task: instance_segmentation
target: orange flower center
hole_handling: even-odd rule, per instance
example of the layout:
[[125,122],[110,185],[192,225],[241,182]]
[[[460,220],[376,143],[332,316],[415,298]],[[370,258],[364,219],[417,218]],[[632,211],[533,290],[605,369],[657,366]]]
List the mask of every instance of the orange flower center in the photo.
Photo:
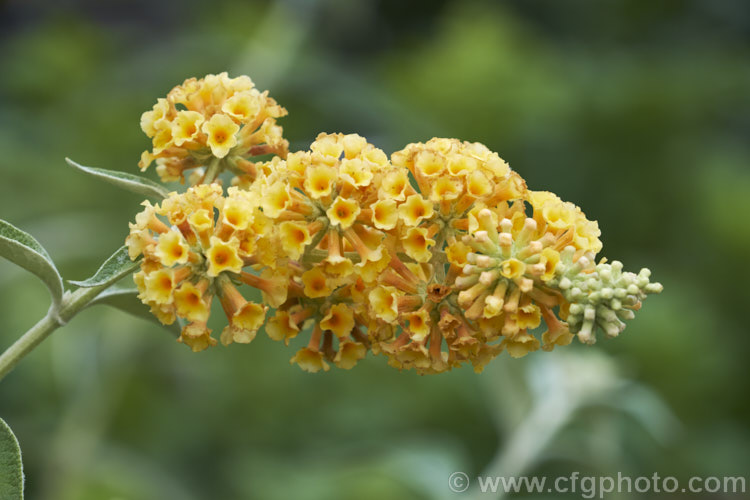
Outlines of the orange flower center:
[[305,233],[299,229],[295,231],[293,236],[295,240],[299,243],[301,243],[305,241],[306,237]]
[[217,264],[221,265],[225,264],[228,260],[229,259],[229,255],[224,251],[218,251],[214,256],[214,260]]

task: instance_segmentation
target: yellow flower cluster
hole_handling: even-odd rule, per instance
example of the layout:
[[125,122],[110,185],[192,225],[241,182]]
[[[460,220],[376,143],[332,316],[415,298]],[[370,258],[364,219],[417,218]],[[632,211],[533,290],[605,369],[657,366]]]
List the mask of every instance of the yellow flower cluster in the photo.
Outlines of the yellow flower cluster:
[[[213,297],[217,294],[229,321],[221,336],[221,342],[226,345],[232,342],[249,343],[264,322],[267,306],[246,301],[235,286],[246,278],[243,268],[254,262],[253,253],[257,239],[257,226],[264,224],[263,216],[247,192],[232,187],[225,198],[219,184],[207,184],[192,187],[182,194],[173,193],[159,204],[144,203],[145,208],[130,225],[130,233],[126,241],[131,259],[142,256],[141,270],[133,276],[140,292],[139,297],[163,324],[172,324],[178,316],[186,322],[179,340],[197,352],[217,343],[207,325]],[[283,293],[284,284],[266,283],[269,294]],[[248,280],[260,288],[264,288],[260,278],[253,277]]]
[[[620,262],[595,264],[595,256],[602,248],[597,222],[587,220],[581,209],[549,192],[534,192],[497,154],[480,144],[440,138],[410,145],[390,157],[357,134],[320,134],[308,150],[274,156],[268,161],[252,163],[252,171],[224,193],[219,184],[199,184],[180,194],[174,193],[157,205],[145,203],[127,238],[131,259],[142,257],[141,271],[134,276],[142,299],[165,324],[180,318],[184,325],[180,340],[198,351],[216,343],[207,325],[212,298],[217,295],[230,323],[219,336],[222,344],[251,342],[262,325],[270,338],[289,344],[305,338],[290,361],[308,372],[328,371],[331,364],[348,370],[369,353],[385,355],[393,367],[437,374],[468,363],[478,372],[503,350],[516,357],[570,343],[576,334],[582,342],[593,343],[597,327],[610,337],[619,334],[647,294],[661,292],[661,285],[650,282],[648,269],[637,275],[623,271]],[[228,80],[222,76],[187,82],[172,98],[173,102],[202,103],[211,117],[230,116],[232,97],[253,90],[244,79]],[[246,285],[262,291],[262,303],[248,302],[237,288]],[[215,159],[248,144],[225,150],[208,145]],[[209,82],[223,90],[214,92],[198,91]]]
[[153,150],[143,152],[139,166],[144,171],[155,159],[158,173],[163,182],[185,181],[185,171],[194,170],[189,177],[190,184],[202,183],[208,174],[209,183],[220,171],[229,170],[241,178],[249,176],[252,181],[256,174],[255,165],[249,158],[270,154],[284,157],[288,149],[288,143],[282,136],[282,128],[276,124],[276,119],[287,114],[286,110],[265,92],[259,92],[248,77],[229,78],[226,72],[218,75],[208,75],[200,80],[192,78],[171,90],[165,98],[160,98],[150,111],[144,112],[141,118],[141,128],[152,141]]

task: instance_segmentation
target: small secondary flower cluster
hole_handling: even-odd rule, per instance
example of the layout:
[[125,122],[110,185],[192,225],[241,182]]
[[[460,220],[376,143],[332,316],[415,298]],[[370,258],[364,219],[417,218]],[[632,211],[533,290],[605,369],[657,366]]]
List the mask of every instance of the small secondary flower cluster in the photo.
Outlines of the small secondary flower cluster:
[[[143,129],[154,139],[154,153],[162,179],[173,179],[194,166],[219,164],[238,175],[226,194],[211,169],[189,178],[192,185],[185,193],[173,193],[156,206],[146,202],[126,238],[132,260],[142,257],[141,270],[135,276],[141,299],[164,324],[182,319],[181,341],[197,352],[217,343],[207,325],[214,296],[218,298],[229,322],[219,337],[222,344],[251,342],[261,326],[272,339],[288,343],[304,335],[303,345],[290,360],[309,372],[329,370],[329,363],[348,370],[369,352],[385,355],[392,366],[425,374],[443,372],[468,362],[478,371],[505,349],[514,358],[568,344],[576,334],[583,343],[594,343],[597,328],[610,338],[619,334],[647,294],[661,292],[661,284],[649,282],[649,271],[623,272],[621,263],[594,262],[601,247],[599,227],[577,207],[548,192],[534,192],[497,154],[480,144],[440,138],[411,145],[389,156],[357,134],[320,134],[307,151],[288,153],[275,119],[285,112],[265,93],[258,93],[246,77],[228,79],[226,74],[185,81],[142,118]],[[262,301],[248,301],[238,289],[248,286],[260,290]],[[251,155],[274,154],[264,161],[250,161]],[[543,320],[547,330],[537,332]],[[176,112],[175,104],[188,108]]]
[[191,184],[201,183],[206,174],[206,169],[215,171],[209,175],[214,176],[227,169],[240,177],[256,175],[249,158],[268,154],[285,155],[288,149],[288,143],[282,136],[282,128],[276,124],[276,118],[285,116],[288,112],[268,96],[268,92],[259,92],[249,77],[229,78],[226,72],[218,75],[209,75],[199,80],[192,78],[171,90],[165,98],[160,98],[150,111],[143,113],[141,120],[141,128],[152,140],[153,149],[142,153],[139,165],[143,171],[155,160],[157,165],[157,172],[163,182],[184,180],[185,172],[192,169]]

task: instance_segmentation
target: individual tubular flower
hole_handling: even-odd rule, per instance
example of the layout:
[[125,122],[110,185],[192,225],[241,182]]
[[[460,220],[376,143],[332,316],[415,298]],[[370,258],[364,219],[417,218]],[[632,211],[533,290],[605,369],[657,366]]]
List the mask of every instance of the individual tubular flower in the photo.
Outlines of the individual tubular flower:
[[[212,299],[218,295],[230,324],[221,336],[223,343],[237,342],[248,343],[264,321],[266,307],[246,301],[235,287],[234,283],[243,280],[243,268],[254,260],[250,252],[259,236],[252,226],[254,214],[259,211],[247,194],[232,187],[225,198],[218,184],[196,186],[181,194],[173,193],[160,204],[153,206],[148,203],[130,227],[131,231],[126,241],[132,260],[142,256],[141,269],[134,278],[140,292],[139,297],[164,324],[171,324],[178,316],[187,322],[179,340],[197,352],[217,343],[207,326]],[[275,293],[276,288],[260,281],[254,284],[268,293]]]
[[269,97],[267,92],[259,92],[248,77],[229,78],[226,72],[218,75],[208,75],[201,79],[191,78],[171,90],[165,98],[160,98],[150,111],[143,113],[141,120],[141,128],[152,141],[152,150],[143,152],[139,166],[144,171],[155,159],[157,171],[162,181],[185,181],[185,172],[193,170],[195,175],[188,176],[191,184],[201,183],[207,177],[212,179],[225,170],[233,172],[238,178],[238,182],[254,179],[258,173],[252,158],[269,154],[285,156],[289,144],[282,136],[282,131],[275,120],[286,115],[286,110]]

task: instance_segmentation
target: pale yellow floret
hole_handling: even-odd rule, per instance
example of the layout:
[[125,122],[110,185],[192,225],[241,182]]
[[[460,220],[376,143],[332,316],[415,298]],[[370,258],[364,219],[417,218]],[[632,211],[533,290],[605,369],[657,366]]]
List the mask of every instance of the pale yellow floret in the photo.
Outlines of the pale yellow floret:
[[465,266],[467,263],[467,255],[473,250],[469,246],[459,241],[456,241],[446,247],[446,256],[449,262],[454,265],[461,267]]
[[530,303],[529,304],[519,307],[514,314],[514,318],[519,329],[533,329],[537,327],[541,324],[541,314],[540,309],[536,304]]
[[565,346],[570,344],[575,336],[567,328],[554,332],[548,330],[543,333],[541,337],[542,339],[542,350],[551,351],[557,346]]
[[407,255],[418,262],[427,262],[431,259],[432,255],[430,248],[435,244],[435,240],[429,238],[427,229],[419,227],[409,228],[402,240],[402,244]]
[[433,204],[418,194],[415,194],[408,197],[405,203],[401,204],[398,208],[399,215],[406,225],[411,226],[416,226],[423,220],[430,219],[434,213]]
[[156,317],[158,321],[164,325],[172,325],[176,320],[176,316],[174,312],[174,308],[168,305],[162,305],[146,302],[146,303],[150,308],[150,312]]
[[287,209],[291,203],[291,197],[288,184],[280,181],[276,181],[268,186],[265,190],[261,201],[261,205],[265,214],[269,217],[275,218],[279,216],[283,210]]
[[147,229],[139,229],[131,224],[129,235],[126,238],[126,245],[128,249],[128,253],[131,260],[135,260],[147,250],[147,248],[153,245],[153,238]]
[[170,304],[173,300],[172,293],[175,287],[174,276],[172,269],[161,269],[147,274],[144,281],[145,289],[142,295],[145,300],[159,304]]
[[455,200],[461,194],[462,188],[458,180],[448,177],[439,177],[432,185],[432,189],[430,195],[430,200],[434,202],[448,201]]
[[431,322],[429,312],[424,309],[420,309],[419,311],[412,313],[406,317],[409,322],[409,331],[412,341],[421,342],[426,339],[430,332]]
[[214,222],[213,215],[206,209],[199,209],[188,216],[188,221],[192,229],[199,235],[207,239],[209,234],[214,230]]
[[143,131],[147,136],[152,137],[158,132],[155,125],[159,120],[163,119],[169,110],[169,104],[166,98],[159,98],[153,107],[152,110],[144,112],[141,116],[140,124]]
[[561,202],[559,203],[547,203],[542,208],[542,215],[549,226],[555,229],[567,229],[574,226],[575,218],[575,210],[573,205],[568,203]]
[[387,173],[382,180],[379,192],[379,198],[384,199],[389,199],[399,201],[405,200],[406,196],[406,189],[409,185],[409,180],[407,172],[403,170],[394,170],[394,171]]
[[577,217],[575,232],[573,238],[574,244],[579,248],[597,253],[602,249],[602,244],[599,238],[601,232],[600,232],[597,221],[588,221],[582,214]]
[[478,198],[489,195],[493,191],[493,186],[491,182],[481,170],[474,170],[466,177],[466,187],[467,193],[476,198]]
[[181,146],[186,142],[196,140],[201,131],[201,126],[204,122],[204,118],[202,114],[195,111],[182,110],[177,113],[172,126],[172,135],[176,146]]
[[178,315],[190,321],[207,322],[210,314],[210,301],[204,299],[205,287],[200,287],[188,281],[184,281],[174,293],[174,302]]
[[495,153],[492,153],[492,156],[486,159],[485,163],[483,165],[483,169],[490,173],[493,177],[498,178],[503,178],[509,175],[511,172],[509,165]]
[[501,267],[501,275],[506,278],[514,280],[519,278],[523,276],[525,272],[526,268],[526,264],[524,262],[514,258],[512,258],[502,262]]
[[304,292],[307,297],[314,298],[326,297],[333,293],[328,279],[321,269],[316,267],[303,273],[302,280],[304,287]]
[[329,134],[321,133],[311,145],[310,149],[315,153],[327,158],[326,162],[339,159],[345,147],[340,142],[336,134]]
[[[305,151],[301,151],[297,152],[291,153],[287,156],[285,163],[288,170],[300,176],[304,176],[307,169],[311,164],[311,156],[309,152]],[[280,165],[283,166],[285,162],[281,162]]]
[[397,225],[399,214],[398,216],[397,202],[393,199],[382,199],[371,205],[373,225],[378,229],[387,230],[393,229]]
[[365,187],[369,185],[373,178],[374,174],[360,159],[344,159],[341,163],[339,171],[340,178],[355,187]]
[[207,275],[211,277],[216,277],[223,272],[240,273],[244,265],[243,261],[239,256],[239,241],[233,237],[228,241],[224,241],[216,236],[210,237],[210,247],[206,253],[206,257],[208,264]]
[[475,158],[461,154],[452,154],[448,160],[448,171],[450,175],[460,177],[465,176],[477,169],[479,163]]
[[225,201],[221,210],[222,222],[226,226],[230,227],[235,231],[242,231],[246,229],[252,221],[253,208],[247,199],[238,197],[228,197]]
[[269,320],[266,326],[265,331],[271,339],[278,341],[284,341],[287,346],[289,344],[289,340],[297,336],[299,332],[299,328],[292,320],[288,311],[277,311],[274,317]]
[[230,320],[231,324],[229,325],[228,330],[222,333],[223,338],[222,343],[228,342],[230,340],[237,343],[249,343],[254,339],[259,328],[263,325],[267,308],[259,304],[248,302],[236,311]]
[[444,159],[431,151],[421,151],[417,156],[415,160],[415,167],[422,176],[427,177],[437,177],[444,171],[445,167]]
[[167,267],[171,267],[176,264],[184,264],[188,261],[189,253],[189,248],[182,235],[179,231],[171,230],[160,235],[155,250],[155,255],[163,266]]
[[158,154],[173,145],[172,127],[170,122],[166,119],[162,119],[157,121],[154,125],[156,129],[156,133],[152,141],[154,154]]
[[193,352],[199,352],[217,344],[217,340],[211,337],[211,330],[207,328],[206,324],[202,322],[192,322],[185,326],[178,341],[184,343],[190,347]]
[[279,236],[283,250],[291,259],[296,260],[304,253],[306,247],[312,240],[306,225],[289,221],[284,221],[279,226]]
[[374,147],[370,145],[361,153],[361,158],[371,165],[369,166],[375,170],[381,170],[389,165],[388,156],[380,149]]
[[337,173],[335,169],[326,165],[317,165],[308,168],[305,173],[304,189],[309,196],[315,199],[319,199],[330,195],[332,191],[334,184],[337,179]]
[[378,286],[369,293],[369,305],[376,317],[389,323],[395,322],[398,316],[398,293],[396,287],[386,286]]
[[242,122],[248,122],[255,118],[260,111],[262,106],[260,95],[255,91],[242,91],[235,94],[224,102],[221,109],[226,114]]
[[345,158],[349,159],[354,158],[359,155],[362,151],[367,145],[367,140],[363,137],[357,134],[348,134],[343,137],[341,141],[344,151]]
[[237,138],[235,134],[239,131],[240,127],[227,115],[217,113],[202,125],[202,130],[207,136],[207,144],[210,148],[214,156],[218,158],[225,158],[231,149],[237,145]]
[[548,281],[554,277],[557,265],[560,261],[560,253],[549,247],[542,250],[540,258],[540,262],[544,267],[544,272],[540,278],[544,281]]
[[538,350],[540,346],[540,341],[530,334],[526,333],[521,333],[511,338],[504,338],[500,345],[505,348],[512,358],[522,358],[530,352]]
[[301,349],[300,349],[290,361],[290,364],[296,364],[303,370],[312,373],[316,373],[321,370],[326,371],[330,369],[329,365],[324,361],[322,352],[317,351],[306,347]]
[[141,171],[145,171],[150,165],[154,161],[155,157],[150,150],[144,150],[141,155],[138,165]]
[[372,260],[368,260],[358,263],[356,266],[357,275],[366,283],[370,283],[376,281],[380,274],[388,267],[391,258],[389,253],[386,249],[381,247],[380,252],[380,258]]
[[348,370],[354,367],[358,361],[364,358],[367,352],[366,346],[358,342],[344,341],[339,345],[339,349],[334,359],[334,361],[337,367]]
[[327,217],[332,225],[341,227],[341,229],[346,229],[352,226],[361,211],[358,203],[354,200],[341,197],[337,197],[333,204],[329,208],[326,212]]
[[344,337],[348,335],[354,327],[355,323],[353,312],[346,304],[334,304],[329,310],[320,323],[320,328],[324,330],[329,330],[338,337]]

